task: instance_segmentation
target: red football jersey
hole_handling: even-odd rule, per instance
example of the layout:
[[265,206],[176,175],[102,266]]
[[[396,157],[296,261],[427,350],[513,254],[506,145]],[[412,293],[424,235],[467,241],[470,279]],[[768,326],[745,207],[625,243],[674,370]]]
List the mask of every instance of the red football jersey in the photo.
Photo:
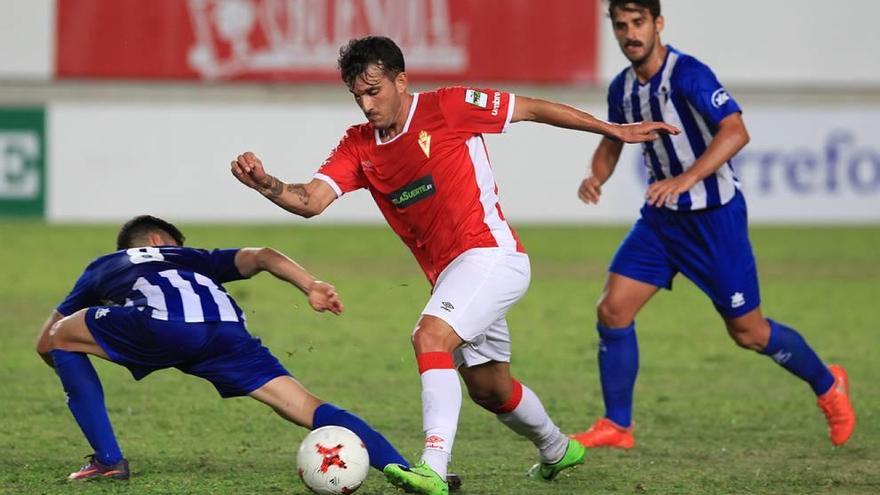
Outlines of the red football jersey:
[[367,188],[390,226],[411,250],[432,285],[445,267],[462,252],[477,247],[497,247],[524,252],[517,235],[505,220],[499,204],[498,191],[482,134],[503,132],[512,119],[515,95],[494,90],[453,87],[414,95],[408,118],[400,134],[385,143],[381,142],[378,132],[369,122],[351,127],[314,176],[333,187],[338,196],[360,188]]

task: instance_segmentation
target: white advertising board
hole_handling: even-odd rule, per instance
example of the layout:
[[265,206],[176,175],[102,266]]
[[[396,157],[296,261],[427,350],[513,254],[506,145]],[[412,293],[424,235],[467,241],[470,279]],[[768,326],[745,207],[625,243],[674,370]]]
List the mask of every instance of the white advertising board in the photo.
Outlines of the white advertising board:
[[55,8],[55,0],[4,0],[0,5],[0,80],[49,80],[54,76]]
[[[48,115],[48,218],[53,221],[117,221],[146,211],[182,221],[295,221],[291,216],[237,183],[229,173],[229,162],[240,152],[251,149],[263,158],[268,170],[288,181],[307,181],[349,124],[362,120],[356,107],[348,102],[296,104],[102,104],[70,102],[50,105]],[[750,217],[754,223],[879,223],[880,213],[880,108],[804,108],[783,106],[748,109],[745,118],[753,140],[734,162],[750,207]],[[628,145],[598,207],[581,204],[575,195],[598,137],[529,123],[518,123],[504,136],[487,136],[488,150],[496,173],[505,215],[514,223],[624,223],[636,218],[645,186],[639,146]],[[368,192],[360,191],[345,195],[316,220],[339,222],[382,222]]]

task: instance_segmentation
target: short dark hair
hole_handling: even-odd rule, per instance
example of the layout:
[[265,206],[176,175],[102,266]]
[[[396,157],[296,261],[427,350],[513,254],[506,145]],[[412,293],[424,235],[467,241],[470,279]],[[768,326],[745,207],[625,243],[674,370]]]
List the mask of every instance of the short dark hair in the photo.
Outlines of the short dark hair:
[[349,88],[353,87],[356,78],[365,72],[369,64],[374,64],[382,70],[389,79],[393,79],[400,73],[405,71],[405,62],[402,52],[395,42],[389,38],[381,36],[368,36],[363,38],[353,39],[340,49],[338,62],[341,78]]
[[[637,11],[648,10],[655,19],[661,15],[661,7],[660,0],[608,0],[609,7],[608,12],[609,17],[614,18],[614,9],[620,9],[626,11]],[[629,7],[628,4],[634,4],[636,7]]]
[[180,246],[184,245],[185,238],[179,229],[172,224],[157,217],[149,215],[141,215],[128,220],[121,228],[117,236],[117,250],[127,249],[133,247],[138,247],[132,245],[135,240],[142,238],[151,233],[159,231],[168,235]]

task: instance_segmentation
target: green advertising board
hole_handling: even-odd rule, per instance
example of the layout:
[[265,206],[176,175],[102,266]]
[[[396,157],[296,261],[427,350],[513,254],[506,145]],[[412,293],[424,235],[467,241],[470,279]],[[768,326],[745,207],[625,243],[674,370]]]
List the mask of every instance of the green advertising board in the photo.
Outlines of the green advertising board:
[[46,183],[45,113],[42,108],[0,108],[0,216],[43,216],[45,207]]

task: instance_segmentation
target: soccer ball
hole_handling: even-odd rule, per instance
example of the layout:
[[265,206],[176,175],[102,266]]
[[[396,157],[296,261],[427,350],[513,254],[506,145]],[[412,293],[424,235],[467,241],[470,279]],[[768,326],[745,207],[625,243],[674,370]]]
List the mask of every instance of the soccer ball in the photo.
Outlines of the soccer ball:
[[308,488],[315,493],[322,495],[352,494],[365,480],[370,466],[368,453],[361,439],[350,430],[337,426],[325,426],[312,431],[302,441],[297,457],[298,474]]

